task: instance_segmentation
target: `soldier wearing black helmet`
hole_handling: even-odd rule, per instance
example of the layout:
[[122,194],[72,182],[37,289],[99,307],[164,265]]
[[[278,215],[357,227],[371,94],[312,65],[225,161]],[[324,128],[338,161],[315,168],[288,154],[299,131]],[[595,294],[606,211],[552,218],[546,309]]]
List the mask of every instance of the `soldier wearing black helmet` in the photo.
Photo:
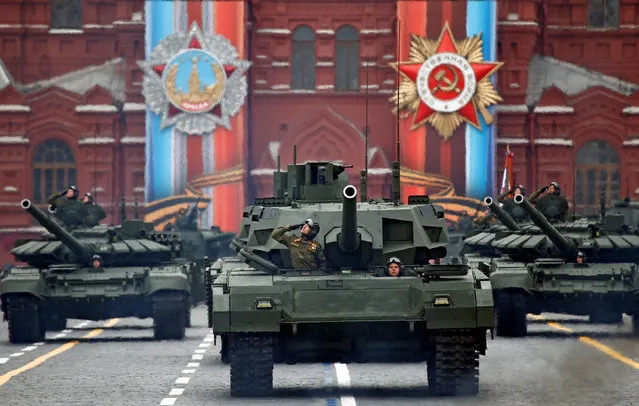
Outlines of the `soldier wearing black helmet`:
[[[272,233],[270,237],[288,247],[290,252],[292,262],[295,269],[318,269],[326,267],[326,259],[321,245],[314,240],[320,229],[319,223],[311,219],[307,219],[304,223],[290,226],[276,228]],[[286,235],[286,232],[301,228],[301,237]]]
[[99,224],[102,220],[106,218],[106,214],[103,208],[95,203],[94,198],[90,192],[86,192],[82,198],[83,208],[84,222],[85,226],[89,227],[93,227]]
[[99,255],[93,255],[92,258],[92,268],[97,269],[98,269],[102,268],[103,264],[102,257]]
[[48,203],[56,208],[56,209],[65,205],[72,202],[77,202],[78,196],[79,196],[79,192],[78,188],[74,185],[69,185],[68,188],[63,191],[54,194],[49,197]]
[[565,221],[569,208],[568,201],[561,194],[561,189],[559,184],[553,181],[547,186],[542,187],[533,193],[528,201],[535,204],[536,208],[550,221]]
[[[514,196],[517,194],[521,194],[525,196],[526,191],[524,185],[518,185],[510,190],[504,193],[497,198],[497,201],[503,204],[503,210],[513,218],[517,222],[522,222],[528,220],[528,215],[519,205],[514,202]],[[511,194],[513,198],[508,197]]]
[[403,270],[402,263],[400,259],[396,257],[391,257],[387,262],[387,266],[386,275],[392,277],[398,277],[403,275]]

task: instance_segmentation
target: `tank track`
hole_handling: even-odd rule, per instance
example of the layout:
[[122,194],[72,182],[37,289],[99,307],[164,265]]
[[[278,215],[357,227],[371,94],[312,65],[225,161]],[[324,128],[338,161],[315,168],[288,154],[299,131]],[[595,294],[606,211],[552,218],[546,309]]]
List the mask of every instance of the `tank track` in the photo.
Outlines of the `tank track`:
[[40,300],[34,297],[19,295],[11,295],[3,299],[7,301],[6,307],[10,343],[31,343],[45,340],[46,331],[45,326],[40,309]]
[[434,349],[427,366],[429,391],[438,396],[467,395],[474,395],[478,393],[479,385],[479,353],[476,339],[471,333],[463,334],[448,333],[436,335]]
[[589,315],[589,323],[598,324],[623,324],[623,316],[621,312],[607,311],[609,312],[603,311],[596,311]]
[[205,301],[207,308],[207,317],[208,327],[211,328],[213,327],[213,314],[212,293],[211,289],[212,279],[211,270],[206,270],[204,274],[204,289]]
[[527,335],[527,323],[526,316],[527,312],[526,303],[526,298],[522,292],[513,292],[502,291],[496,292],[495,299],[495,328],[497,336],[506,337],[523,337]]
[[65,318],[54,317],[46,319],[45,323],[46,327],[46,331],[60,331],[66,329],[67,325],[67,319]]
[[273,368],[274,364],[273,355],[274,344],[272,335],[268,334],[238,333],[230,333],[229,338],[230,380],[231,396],[236,397],[262,397],[271,395],[273,390]]
[[188,300],[183,293],[173,292],[162,292],[154,295],[152,299],[153,311],[152,315],[154,323],[154,339],[159,340],[181,340],[185,337],[186,321],[186,310],[188,310]]

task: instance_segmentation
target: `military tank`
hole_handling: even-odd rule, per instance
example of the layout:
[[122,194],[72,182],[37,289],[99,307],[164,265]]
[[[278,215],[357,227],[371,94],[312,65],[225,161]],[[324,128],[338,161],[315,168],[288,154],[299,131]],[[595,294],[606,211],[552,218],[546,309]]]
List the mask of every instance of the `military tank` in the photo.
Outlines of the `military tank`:
[[11,252],[17,260],[28,265],[14,267],[7,272],[0,287],[1,309],[8,322],[9,340],[13,343],[26,343],[44,340],[46,330],[64,330],[68,318],[103,320],[114,317],[154,318],[154,339],[182,339],[190,316],[188,275],[190,263],[181,257],[179,237],[165,233],[154,233],[152,224],[137,220],[125,220],[118,226],[99,225],[91,228],[78,228],[68,231],[26,199],[20,205],[48,231],[38,239],[18,241]]
[[184,216],[178,218],[175,224],[171,224],[167,227],[167,231],[179,234],[182,242],[182,255],[192,262],[191,295],[192,304],[200,303],[205,301],[204,274],[204,257],[214,260],[221,257],[235,255],[234,250],[229,246],[235,237],[235,233],[224,232],[217,226],[213,226],[209,229],[200,229],[198,223],[198,211],[197,206],[198,202],[195,202],[187,211]]
[[639,335],[639,316],[637,296],[639,285],[639,274],[636,263],[639,256],[639,236],[625,225],[623,214],[608,213],[600,222],[584,219],[553,225],[521,195],[516,195],[514,201],[526,211],[534,225],[510,231],[509,235],[492,242],[492,246],[505,255],[499,258],[493,258],[483,265],[489,267],[490,282],[495,293],[496,331],[499,336],[525,336],[527,332],[526,314],[548,312],[590,316],[590,322],[605,323],[621,323],[623,313],[632,315],[634,334]]
[[[393,162],[393,199],[368,199],[365,195],[357,203],[358,189],[349,184],[345,165],[334,162],[309,162],[296,165],[295,158],[287,170],[274,172],[274,197],[256,199],[254,204],[244,209],[240,233],[233,243],[238,255],[219,259],[207,269],[207,282],[210,286],[210,324],[216,337],[222,340],[222,361],[230,363],[230,390],[233,397],[262,396],[271,394],[274,363],[337,362],[426,362],[428,387],[437,395],[477,394],[479,378],[479,354],[485,355],[487,345],[486,332],[493,327],[494,312],[492,292],[488,278],[458,261],[452,264],[429,264],[430,259],[446,258],[448,239],[443,207],[430,203],[428,196],[408,196],[408,204],[399,203],[399,162]],[[320,269],[294,269],[288,248],[269,237],[277,227],[303,223],[308,217],[322,225],[315,239],[323,248],[328,265]],[[390,257],[397,257],[403,262],[402,277],[386,277],[386,263]]]

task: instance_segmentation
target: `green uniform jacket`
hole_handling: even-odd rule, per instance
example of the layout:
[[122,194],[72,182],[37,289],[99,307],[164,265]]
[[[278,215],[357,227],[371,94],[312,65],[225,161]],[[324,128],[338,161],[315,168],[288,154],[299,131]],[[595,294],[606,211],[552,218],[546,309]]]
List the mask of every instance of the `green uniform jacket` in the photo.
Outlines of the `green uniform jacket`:
[[84,222],[85,226],[89,227],[93,227],[99,224],[102,220],[106,218],[106,214],[104,210],[101,206],[94,204],[84,204],[83,210],[84,212]]
[[326,267],[326,260],[322,246],[318,243],[306,238],[287,235],[285,233],[290,230],[286,227],[278,227],[272,233],[270,237],[288,247],[290,252],[292,262],[295,269],[318,269]]

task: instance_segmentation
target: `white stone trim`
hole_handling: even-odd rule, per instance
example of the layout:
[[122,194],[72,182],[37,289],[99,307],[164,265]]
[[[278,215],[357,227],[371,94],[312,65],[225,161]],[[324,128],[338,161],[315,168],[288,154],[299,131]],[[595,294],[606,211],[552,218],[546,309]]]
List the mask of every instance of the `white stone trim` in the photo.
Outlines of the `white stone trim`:
[[8,186],[4,186],[3,191],[7,193],[14,193],[18,191],[18,190],[15,186],[11,186],[7,185]]
[[361,84],[360,89],[378,90],[379,89],[379,85],[373,84],[371,85],[362,85]]
[[630,106],[632,107],[627,107],[622,110],[623,113],[626,114],[631,115],[635,115],[639,114],[639,106]]
[[552,106],[539,106],[535,107],[533,112],[539,114],[567,114],[574,113],[574,107],[568,106],[550,105]]
[[377,66],[377,62],[369,61],[364,61],[366,62],[362,62],[361,65],[363,67],[372,67]]
[[75,107],[75,111],[79,113],[113,113],[117,112],[116,106],[110,105],[105,104],[99,105],[79,105]]
[[393,30],[389,29],[362,29],[359,34],[366,35],[386,34],[391,34]]
[[274,34],[285,35],[289,35],[291,34],[291,30],[290,29],[280,28],[259,28],[261,29],[256,29],[256,33],[261,34]]
[[145,112],[147,106],[143,103],[125,103],[123,107],[123,111],[126,112]]
[[123,144],[145,144],[145,137],[143,136],[126,136],[122,138],[121,137],[120,143]]
[[259,59],[264,60],[268,59],[268,56],[264,55],[256,55],[256,59]]
[[131,20],[129,21],[115,21],[111,24],[116,25],[144,25],[146,21],[142,20]]
[[498,25],[503,26],[538,26],[538,23],[534,21],[522,21],[516,20],[518,21],[509,20],[511,21],[503,20],[502,21],[498,21]]
[[115,142],[115,139],[111,137],[84,137],[78,141],[79,146],[80,145],[98,145],[111,144]]
[[316,88],[318,90],[332,90],[334,89],[334,85],[330,84],[327,84],[323,85],[317,85]]
[[386,60],[394,60],[396,59],[395,55],[389,54],[387,54],[383,56],[383,59]]
[[496,105],[495,107],[495,111],[501,113],[528,113],[528,108],[527,106],[523,104],[519,105],[509,105],[505,104],[503,105]]
[[50,29],[49,29],[48,33],[52,35],[77,35],[82,34],[85,32],[81,29],[62,29],[52,28]]
[[273,61],[271,64],[272,67],[287,67],[289,66],[289,62],[287,61]]
[[84,30],[85,29],[109,29],[113,28],[113,25],[107,24],[108,25],[92,24],[87,24],[83,25]]
[[639,146],[639,138],[634,138],[636,139],[627,140],[623,141],[623,145],[626,146]]
[[28,144],[30,140],[26,138],[21,136],[0,136],[0,144]]
[[280,84],[276,85],[272,85],[271,88],[273,90],[286,90],[290,89],[290,85],[288,84]]
[[545,145],[566,146],[572,146],[573,144],[572,140],[565,139],[561,138],[541,138],[539,139],[535,139],[535,144],[538,145]]
[[393,94],[397,93],[397,90],[395,89],[381,89],[377,91],[377,93],[382,94]]
[[393,85],[395,84],[395,80],[391,79],[388,79],[383,81],[383,84],[389,85]]
[[639,25],[627,24],[623,24],[618,27],[600,27],[580,26],[558,25],[548,25],[547,28],[561,30],[574,30],[595,31],[593,32],[600,31],[616,31],[620,29],[635,29],[639,28]]
[[7,104],[0,104],[0,112],[29,112],[31,111],[30,107],[25,105]]
[[279,91],[281,90],[270,90],[256,89],[251,92],[254,94],[282,95],[303,94],[315,94],[316,92],[315,90],[299,89],[285,90]]
[[334,62],[330,61],[318,61],[320,62],[316,62],[316,66],[319,67],[332,67],[334,66]]
[[[43,227],[38,227],[32,226],[34,227],[12,228],[0,228],[0,233],[9,233],[26,232],[41,233],[46,231],[47,230]],[[14,206],[19,207],[19,204],[15,203],[17,204],[12,203],[4,204],[6,203],[1,201],[0,206]]]
[[267,83],[267,81],[262,79],[258,79],[257,81],[256,79],[254,83],[257,85],[266,85]]
[[99,187],[93,186],[91,189],[94,194],[97,193],[103,192],[105,190],[101,187]]
[[49,27],[48,25],[44,24],[0,24],[0,29],[7,28],[25,28],[44,29],[48,29]]
[[512,137],[500,137],[496,139],[496,143],[500,145],[527,145],[529,144],[529,140],[525,139],[526,138]]
[[520,17],[519,13],[508,13],[507,18],[508,21],[519,21]]
[[335,33],[335,31],[331,29],[317,29],[316,32],[319,35],[334,35]]
[[135,187],[133,190],[134,193],[143,193],[145,192],[145,188],[143,187]]
[[[264,168],[258,168],[250,171],[250,174],[254,176],[272,176],[278,169]],[[368,168],[368,175],[384,175],[392,173],[391,169],[387,168]]]

